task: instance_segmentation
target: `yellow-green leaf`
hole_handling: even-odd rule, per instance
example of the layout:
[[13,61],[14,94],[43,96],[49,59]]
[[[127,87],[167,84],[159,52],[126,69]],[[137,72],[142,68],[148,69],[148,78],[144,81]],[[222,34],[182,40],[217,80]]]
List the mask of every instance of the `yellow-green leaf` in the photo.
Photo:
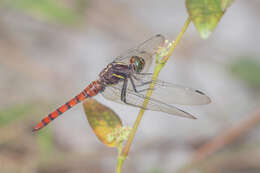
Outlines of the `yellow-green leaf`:
[[233,0],[222,0],[221,2],[221,6],[223,11],[226,11],[227,8],[231,6],[231,4],[235,1]]
[[115,147],[119,146],[119,142],[115,138],[111,137],[111,133],[112,134],[116,131],[122,128],[122,123],[120,119],[114,111],[93,99],[87,99],[83,104],[86,116],[91,127],[96,135],[100,141],[109,147]]
[[223,0],[186,0],[186,7],[190,17],[198,31],[199,31],[200,35],[203,39],[207,39],[209,36],[213,31],[217,25],[221,18],[224,13],[222,9],[221,2]]

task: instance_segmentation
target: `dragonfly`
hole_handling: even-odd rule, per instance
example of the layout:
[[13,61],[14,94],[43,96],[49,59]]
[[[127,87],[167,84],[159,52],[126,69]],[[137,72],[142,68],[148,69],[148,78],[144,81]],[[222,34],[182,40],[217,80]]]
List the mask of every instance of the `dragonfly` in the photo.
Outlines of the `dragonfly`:
[[[128,50],[118,56],[101,71],[98,77],[98,79],[92,82],[81,92],[73,98],[49,114],[38,123],[33,129],[33,131],[38,131],[65,112],[84,100],[97,95],[97,94],[101,93],[105,98],[115,102],[149,110],[164,112],[169,114],[187,118],[196,119],[196,117],[189,113],[176,107],[172,104],[183,105],[202,105],[210,103],[211,101],[209,97],[201,91],[175,84],[160,80],[153,81],[152,74],[147,72],[155,58],[155,55],[159,48],[164,46],[165,42],[164,36],[158,33],[140,44],[136,47]],[[150,82],[154,82],[154,86],[151,97],[147,98],[146,93],[149,89]],[[142,105],[145,99],[149,99],[148,105],[144,108]]]

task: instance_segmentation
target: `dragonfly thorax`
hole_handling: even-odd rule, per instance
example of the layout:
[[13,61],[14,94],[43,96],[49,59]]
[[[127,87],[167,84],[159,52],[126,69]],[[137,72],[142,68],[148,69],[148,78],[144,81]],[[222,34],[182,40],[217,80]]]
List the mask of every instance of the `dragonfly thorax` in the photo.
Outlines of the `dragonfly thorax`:
[[121,81],[122,81],[130,75],[131,71],[131,70],[130,66],[122,63],[116,62],[112,62],[99,74],[100,80],[100,81],[106,85],[112,85],[116,84]]

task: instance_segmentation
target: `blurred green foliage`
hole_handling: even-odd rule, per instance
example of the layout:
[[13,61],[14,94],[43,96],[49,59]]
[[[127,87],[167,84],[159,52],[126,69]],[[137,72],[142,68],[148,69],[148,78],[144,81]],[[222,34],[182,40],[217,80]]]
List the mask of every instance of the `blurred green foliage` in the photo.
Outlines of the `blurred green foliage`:
[[0,127],[7,125],[17,120],[22,118],[29,113],[32,108],[32,105],[28,104],[24,104],[26,105],[15,105],[8,108],[0,109]]
[[42,161],[47,161],[55,149],[54,143],[53,140],[54,138],[52,132],[47,128],[45,128],[45,129],[39,132],[36,133],[38,133],[37,136],[38,136],[37,138],[37,142],[39,146],[40,150],[40,156],[42,157],[40,157]]
[[230,66],[231,71],[233,75],[244,81],[248,84],[253,87],[260,88],[260,61],[259,61],[255,59],[249,58],[245,57],[247,58],[241,58],[233,62]]
[[[75,3],[75,7],[79,7],[80,5],[80,8],[66,7],[65,3],[60,3],[63,1],[49,0],[2,0],[2,4],[8,6],[6,7],[11,8],[25,12],[34,17],[41,18],[51,21],[57,22],[65,24],[72,24],[76,22],[80,19],[82,12],[85,7],[87,7],[88,1],[89,0],[76,0],[72,2]],[[68,4],[67,6],[71,6],[71,4]],[[1,6],[1,1],[0,4]]]
[[[48,106],[44,103],[35,101],[31,102],[9,106],[9,107],[0,109],[0,162],[0,172],[20,172],[21,168],[26,170],[22,172],[26,172],[31,173],[36,171],[32,168],[38,167],[42,165],[52,163],[52,159],[54,155],[59,155],[56,144],[53,139],[54,139],[54,135],[50,128],[46,128],[36,133],[31,133],[31,127],[33,127],[35,120],[39,122],[39,116],[41,116],[41,112]],[[8,163],[6,167],[1,167],[1,161],[6,159]]]

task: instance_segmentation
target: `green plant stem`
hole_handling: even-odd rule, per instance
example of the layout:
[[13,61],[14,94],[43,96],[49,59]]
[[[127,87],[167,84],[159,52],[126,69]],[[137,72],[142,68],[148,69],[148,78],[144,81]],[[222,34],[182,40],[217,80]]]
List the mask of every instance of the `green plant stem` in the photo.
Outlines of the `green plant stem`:
[[188,17],[181,31],[177,37],[176,40],[169,49],[167,55],[162,58],[162,60],[159,60],[157,56],[156,64],[152,78],[153,82],[150,85],[146,95],[146,99],[144,101],[142,107],[145,109],[140,109],[139,113],[135,122],[133,128],[127,141],[124,147],[120,153],[119,153],[117,165],[117,173],[120,173],[125,159],[127,158],[128,154],[130,148],[136,132],[139,125],[143,116],[146,107],[147,107],[149,100],[150,96],[152,95],[152,90],[153,92],[154,85],[158,78],[159,74],[161,70],[164,66],[169,58],[171,56],[180,40],[187,29],[191,21],[192,20]]
[[165,63],[167,62],[170,56],[171,56],[179,42],[185,32],[189,25],[191,21],[191,18],[189,17],[188,16],[187,20],[186,20],[184,25],[181,31],[178,35],[176,39],[173,43],[171,47],[170,47],[168,52],[166,56],[163,57],[162,62]]
[[123,146],[121,142],[118,148],[118,155],[117,164],[116,173],[120,173],[122,168],[123,163],[125,159],[121,156],[123,155],[121,155]]

